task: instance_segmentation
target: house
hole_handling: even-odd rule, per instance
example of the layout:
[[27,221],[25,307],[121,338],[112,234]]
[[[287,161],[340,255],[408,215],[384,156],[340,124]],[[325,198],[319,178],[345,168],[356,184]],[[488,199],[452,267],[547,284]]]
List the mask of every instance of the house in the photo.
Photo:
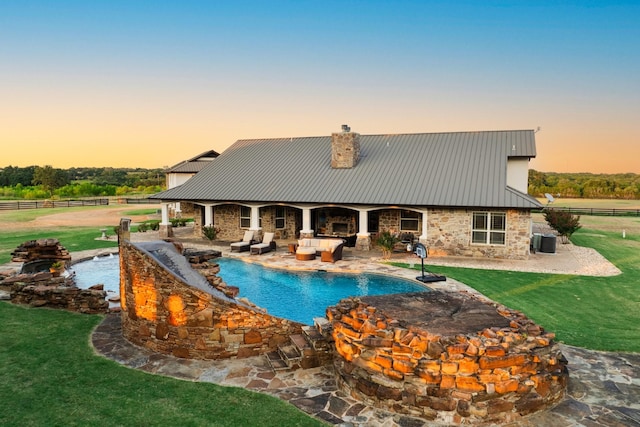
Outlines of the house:
[[[221,154],[213,150],[209,150],[198,155],[190,159],[181,162],[165,170],[166,185],[167,189],[171,189],[183,184],[197,173],[209,165],[211,161],[218,157]],[[170,213],[175,216],[184,213],[188,214],[193,213],[193,204],[182,205],[178,202],[168,206]]]
[[378,233],[385,231],[406,235],[410,233],[426,245],[430,254],[524,259],[528,257],[532,224],[530,213],[542,205],[527,194],[529,160],[536,155],[534,130],[373,135],[360,135],[344,125],[341,131],[330,136],[239,140],[220,155],[214,162],[182,185],[151,196],[163,203],[163,230],[170,232],[167,205],[176,202],[191,202],[196,208],[196,232],[200,232],[201,226],[214,224],[222,229],[217,238],[238,241],[247,229],[258,232],[273,231],[279,239],[322,235],[352,237],[356,242],[356,249],[369,250]]

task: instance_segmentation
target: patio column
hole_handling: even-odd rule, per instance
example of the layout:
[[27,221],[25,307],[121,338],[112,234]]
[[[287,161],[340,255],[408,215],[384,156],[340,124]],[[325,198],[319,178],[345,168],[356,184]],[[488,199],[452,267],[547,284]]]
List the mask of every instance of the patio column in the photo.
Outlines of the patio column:
[[201,224],[204,226],[208,226],[213,225],[213,216],[212,205],[208,204],[203,206],[204,210],[204,220],[205,224]]
[[251,206],[251,219],[250,230],[257,231],[261,229],[259,225],[259,207],[257,206]]
[[426,210],[422,212],[422,233],[419,237],[419,241],[426,246],[427,240],[427,212]]
[[159,237],[164,238],[169,238],[173,237],[173,232],[171,224],[169,220],[169,203],[164,203],[164,201],[161,205],[161,222],[159,226]]
[[355,249],[362,251],[369,251],[371,248],[371,241],[370,234],[368,231],[368,211],[364,210],[359,210],[359,229],[356,235],[357,237]]
[[311,229],[311,208],[302,208],[302,228],[300,231],[300,238],[313,238],[314,234],[314,230]]

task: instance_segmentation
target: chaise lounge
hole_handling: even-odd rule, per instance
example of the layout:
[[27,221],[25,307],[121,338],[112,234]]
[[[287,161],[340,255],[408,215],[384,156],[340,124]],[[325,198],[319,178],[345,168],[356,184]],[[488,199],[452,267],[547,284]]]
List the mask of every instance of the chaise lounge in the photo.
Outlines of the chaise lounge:
[[238,242],[231,243],[230,248],[231,252],[237,251],[238,252],[248,251],[252,243],[254,243],[253,237],[254,233],[252,230],[246,230],[242,241]]
[[266,232],[261,243],[250,245],[250,254],[260,254],[271,251],[276,249],[276,245],[273,240],[274,236],[274,232]]

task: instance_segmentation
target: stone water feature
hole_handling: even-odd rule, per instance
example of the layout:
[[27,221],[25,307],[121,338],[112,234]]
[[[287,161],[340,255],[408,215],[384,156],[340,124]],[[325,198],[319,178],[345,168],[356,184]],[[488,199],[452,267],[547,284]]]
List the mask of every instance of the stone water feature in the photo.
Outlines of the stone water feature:
[[71,260],[71,256],[67,250],[57,239],[39,239],[28,241],[20,245],[12,254],[12,261],[24,263],[19,273],[6,277],[0,282],[2,286],[10,287],[10,299],[12,303],[37,307],[45,307],[92,314],[109,312],[109,303],[105,300],[106,292],[98,285],[88,289],[81,289],[76,286],[74,276],[69,274],[58,275],[50,272],[50,266],[57,261],[67,262]]
[[365,297],[342,300],[338,305],[327,309],[337,354],[334,361],[339,388],[353,397],[373,406],[446,424],[508,423],[557,403],[564,396],[568,380],[567,363],[554,339],[554,334],[547,332],[520,313],[467,294],[433,291],[428,293]]
[[221,286],[220,280],[210,270],[203,275],[192,267],[190,263],[172,243],[162,241],[138,243],[134,244],[121,238],[119,247],[121,260],[120,284],[121,312],[123,336],[131,342],[157,352],[183,358],[202,359],[243,358],[271,352],[288,340],[291,335],[300,333],[303,325],[296,322],[269,315],[247,301],[233,299],[235,290]]

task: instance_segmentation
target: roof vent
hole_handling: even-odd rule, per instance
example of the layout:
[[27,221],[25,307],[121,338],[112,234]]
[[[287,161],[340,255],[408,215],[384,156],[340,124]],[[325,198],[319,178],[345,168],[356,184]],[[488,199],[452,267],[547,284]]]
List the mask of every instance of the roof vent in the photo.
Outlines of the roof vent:
[[345,132],[350,132],[350,128],[347,124],[343,124],[342,127],[342,131]]

